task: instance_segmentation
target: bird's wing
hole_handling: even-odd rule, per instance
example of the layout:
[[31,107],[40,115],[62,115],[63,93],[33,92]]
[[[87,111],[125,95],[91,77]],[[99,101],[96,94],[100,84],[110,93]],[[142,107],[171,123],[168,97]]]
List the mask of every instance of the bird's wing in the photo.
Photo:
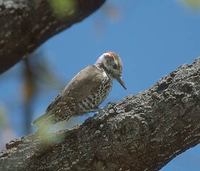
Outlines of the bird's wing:
[[104,78],[102,75],[102,73],[103,71],[99,69],[94,65],[90,65],[79,72],[69,83],[64,89],[61,94],[63,97],[64,98],[71,97],[75,97],[77,102],[82,100],[88,97],[88,95],[92,94],[96,91],[98,87],[101,83]]
[[76,98],[77,103],[79,101],[80,101],[88,96],[88,94],[90,94],[94,92],[97,88],[98,84],[99,85],[103,78],[102,75],[102,71],[95,66],[93,65],[91,65],[83,69],[76,75],[74,77],[66,86],[63,90],[48,107],[47,109],[47,113],[49,111],[61,101],[63,101],[67,102],[73,98]]

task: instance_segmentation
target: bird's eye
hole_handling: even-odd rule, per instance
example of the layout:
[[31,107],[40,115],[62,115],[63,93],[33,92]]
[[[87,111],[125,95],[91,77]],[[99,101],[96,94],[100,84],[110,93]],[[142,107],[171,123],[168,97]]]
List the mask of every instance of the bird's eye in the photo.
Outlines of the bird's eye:
[[117,69],[117,64],[114,64],[113,67],[115,69]]

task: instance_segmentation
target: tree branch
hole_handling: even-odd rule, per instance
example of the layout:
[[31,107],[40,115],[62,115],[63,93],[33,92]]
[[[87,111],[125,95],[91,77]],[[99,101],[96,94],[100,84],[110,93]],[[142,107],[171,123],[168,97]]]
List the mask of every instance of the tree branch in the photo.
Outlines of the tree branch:
[[65,131],[50,135],[53,140],[49,145],[45,143],[36,135],[31,135],[12,142],[7,145],[7,150],[1,153],[0,158],[0,169],[5,171],[10,170],[48,170],[99,171],[131,170],[138,171],[153,171],[158,170],[162,167],[177,155],[194,146],[200,142],[200,58],[191,65],[183,65],[169,75],[162,79],[151,88],[135,96],[131,95],[118,103],[109,105],[95,116],[89,119],[78,128],[70,131]]
[[0,63],[0,74],[2,73],[21,60],[21,59],[34,50],[49,38],[63,30],[78,22],[79,22],[91,14],[99,8],[106,0],[73,0],[74,8],[67,16],[63,17],[59,17],[55,14],[55,10],[53,8],[50,4],[50,0],[0,0]]

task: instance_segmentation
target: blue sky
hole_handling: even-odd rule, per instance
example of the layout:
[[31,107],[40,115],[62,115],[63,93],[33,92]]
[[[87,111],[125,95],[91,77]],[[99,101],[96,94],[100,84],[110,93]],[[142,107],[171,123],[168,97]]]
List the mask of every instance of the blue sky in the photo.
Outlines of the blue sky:
[[[150,87],[162,77],[174,70],[183,63],[191,63],[194,59],[200,55],[200,37],[199,33],[200,27],[200,11],[194,11],[180,4],[178,0],[156,0],[152,1],[140,0],[128,0],[124,1],[120,0],[111,0],[107,2],[114,6],[118,12],[118,16],[110,18],[103,8],[82,22],[75,25],[69,29],[55,36],[49,40],[40,48],[45,53],[50,64],[56,74],[66,82],[81,69],[89,64],[94,63],[97,57],[104,52],[109,50],[116,51],[122,58],[124,66],[123,76],[128,88],[128,91],[123,90],[118,83],[115,83],[112,92],[104,104],[110,101],[114,102],[129,94],[135,94]],[[21,101],[20,92],[15,90],[20,88],[20,79],[14,78],[6,79],[6,75],[13,74],[19,75],[20,63],[0,78],[0,102],[6,106],[12,102],[13,108],[8,110],[8,120],[11,124],[17,136],[23,135],[22,124],[21,106],[19,102]],[[179,156],[162,169],[162,171],[199,171],[200,166],[199,162],[200,158],[200,146],[197,146]],[[57,94],[59,90],[52,90],[52,91],[41,94],[34,105],[34,118],[38,117]],[[17,89],[12,89],[14,85]],[[9,99],[15,99],[11,102]]]

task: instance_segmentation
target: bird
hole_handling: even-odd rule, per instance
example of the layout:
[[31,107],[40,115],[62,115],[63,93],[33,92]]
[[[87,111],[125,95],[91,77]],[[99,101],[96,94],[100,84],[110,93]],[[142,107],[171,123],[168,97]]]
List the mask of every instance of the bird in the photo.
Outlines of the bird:
[[33,123],[36,127],[41,127],[41,125],[50,124],[54,124],[58,123],[62,121],[67,121],[73,116],[78,116],[82,115],[86,113],[97,111],[99,106],[105,99],[108,95],[111,90],[113,84],[113,80],[117,80],[124,89],[127,89],[124,82],[122,78],[122,62],[120,56],[113,51],[103,53],[96,61],[95,64],[87,66],[78,73],[73,78],[65,87],[55,99],[47,108],[45,114],[36,119]]

